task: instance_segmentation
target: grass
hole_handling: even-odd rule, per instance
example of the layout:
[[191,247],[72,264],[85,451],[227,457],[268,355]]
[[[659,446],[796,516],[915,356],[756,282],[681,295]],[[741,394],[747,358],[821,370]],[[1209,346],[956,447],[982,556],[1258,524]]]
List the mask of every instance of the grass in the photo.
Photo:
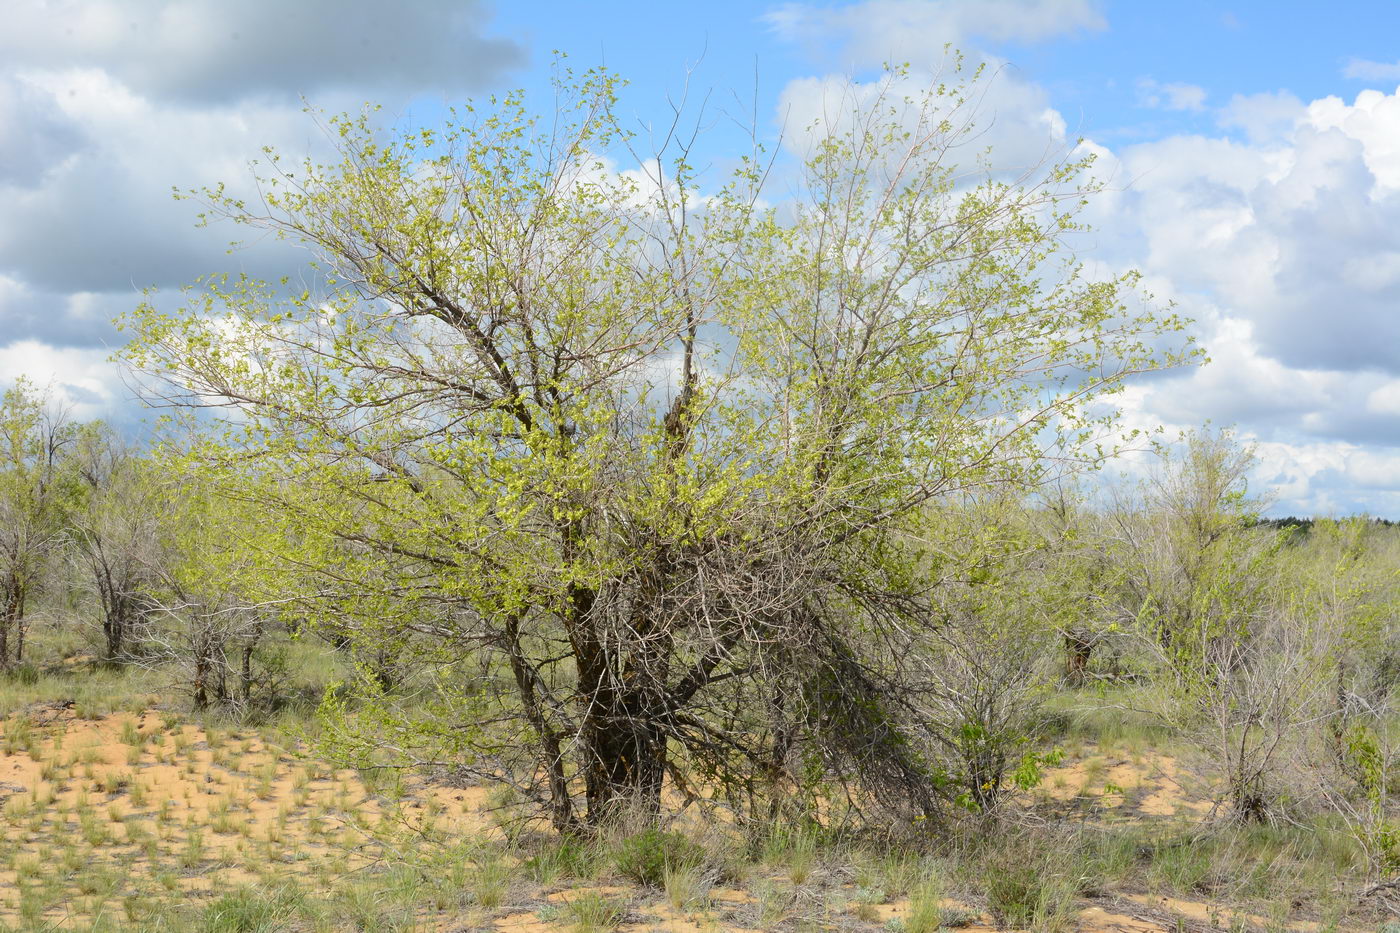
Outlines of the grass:
[[770,833],[764,846],[763,859],[765,863],[783,868],[794,886],[805,884],[811,877],[818,862],[819,846],[817,834],[808,827],[789,828],[775,827]]
[[487,910],[494,910],[500,907],[504,901],[513,875],[512,869],[498,856],[488,856],[477,861],[473,866],[469,882],[472,898],[477,905]]
[[668,902],[675,911],[686,913],[705,908],[709,902],[707,896],[710,886],[707,882],[700,865],[695,863],[682,863],[666,867],[663,871],[662,885]]
[[[1071,831],[1047,819],[1045,829],[989,832],[979,816],[953,820],[934,834],[896,825],[889,834],[846,835],[794,821],[764,835],[688,818],[683,828],[613,827],[592,836],[559,837],[526,819],[525,797],[496,792],[497,824],[484,817],[469,834],[458,821],[451,794],[404,770],[376,765],[349,772],[317,758],[306,742],[320,728],[306,707],[286,709],[258,723],[182,715],[147,671],[71,667],[0,678],[0,707],[12,713],[0,733],[0,759],[23,789],[0,803],[0,850],[17,881],[6,902],[0,895],[0,928],[45,929],[64,917],[82,929],[328,931],[484,927],[523,904],[543,920],[589,933],[681,915],[704,929],[784,925],[798,930],[880,922],[897,911],[903,933],[924,933],[992,920],[1045,933],[1068,930],[1093,889],[1144,891],[1220,904],[1222,913],[1248,911],[1280,929],[1297,920],[1291,902],[1319,923],[1354,924],[1360,908],[1337,880],[1358,877],[1361,855],[1337,826],[1223,827],[1202,838],[1185,823],[1093,824]],[[1172,737],[1131,715],[1117,723],[1067,694],[1053,702],[1045,734],[1078,755],[1083,777],[1095,789],[1126,760],[1170,752]],[[84,702],[56,716],[40,705],[78,695]],[[137,720],[157,700],[167,707]]]
[[905,933],[934,933],[943,927],[942,890],[936,882],[928,881],[921,884],[910,892],[909,909],[904,922]]

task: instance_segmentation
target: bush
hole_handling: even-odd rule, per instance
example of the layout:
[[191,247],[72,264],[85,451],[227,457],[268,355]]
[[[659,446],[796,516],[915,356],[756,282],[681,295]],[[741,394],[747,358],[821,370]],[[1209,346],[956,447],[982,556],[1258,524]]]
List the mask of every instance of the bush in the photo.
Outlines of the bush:
[[622,839],[613,853],[613,865],[619,873],[642,884],[659,888],[663,886],[666,873],[701,864],[705,861],[705,851],[681,833],[652,828]]

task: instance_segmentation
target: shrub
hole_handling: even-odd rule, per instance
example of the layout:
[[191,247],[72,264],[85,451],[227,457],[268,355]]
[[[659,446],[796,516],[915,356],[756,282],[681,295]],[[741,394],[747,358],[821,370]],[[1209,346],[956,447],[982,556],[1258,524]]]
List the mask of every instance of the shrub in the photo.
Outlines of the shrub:
[[681,833],[651,828],[625,838],[618,843],[613,855],[614,866],[619,873],[642,884],[659,888],[663,886],[666,872],[703,863],[706,859],[704,850]]

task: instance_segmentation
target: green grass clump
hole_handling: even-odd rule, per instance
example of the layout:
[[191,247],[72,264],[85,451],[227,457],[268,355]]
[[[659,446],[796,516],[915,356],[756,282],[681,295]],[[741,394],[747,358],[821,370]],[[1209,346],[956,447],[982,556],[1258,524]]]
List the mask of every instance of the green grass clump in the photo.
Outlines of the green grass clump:
[[564,836],[550,841],[538,853],[526,859],[522,865],[532,881],[546,885],[553,884],[561,878],[591,877],[599,854],[597,848],[585,841],[573,836]]
[[246,888],[225,895],[204,909],[199,928],[204,933],[268,933],[289,929],[296,916],[301,898],[293,887],[281,887],[268,892],[261,892]]
[[565,903],[565,912],[570,920],[574,933],[605,933],[618,925],[625,913],[625,906],[621,903],[596,892],[585,892],[574,897]]
[[613,865],[619,873],[639,883],[656,888],[664,888],[666,873],[687,866],[703,864],[706,851],[681,833],[651,828],[620,839],[613,851]]

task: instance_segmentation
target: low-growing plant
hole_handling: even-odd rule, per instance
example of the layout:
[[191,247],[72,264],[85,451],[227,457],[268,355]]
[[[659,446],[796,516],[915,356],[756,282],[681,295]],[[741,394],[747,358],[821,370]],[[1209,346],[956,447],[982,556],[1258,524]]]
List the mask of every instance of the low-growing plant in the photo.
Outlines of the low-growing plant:
[[204,933],[268,933],[289,929],[289,923],[295,917],[302,898],[293,886],[288,885],[265,891],[242,888],[224,895],[203,910],[199,929]]
[[470,890],[477,905],[488,910],[493,910],[501,906],[508,890],[511,876],[510,867],[500,858],[494,855],[482,858],[474,864],[470,882]]
[[664,867],[662,884],[669,904],[677,911],[689,911],[705,906],[709,887],[699,862]]
[[702,864],[705,859],[705,851],[682,833],[649,828],[622,838],[616,843],[612,853],[612,863],[619,873],[641,884],[659,888],[664,887],[666,871]]
[[615,928],[620,922],[626,911],[625,904],[597,892],[587,891],[576,895],[565,902],[564,911],[568,917],[575,933],[605,933]]
[[909,897],[909,909],[903,923],[904,933],[936,933],[943,925],[943,911],[941,906],[942,892],[941,887],[933,881],[926,881],[911,889]]
[[524,867],[531,879],[540,884],[549,885],[563,877],[589,877],[598,858],[598,851],[592,844],[575,836],[550,837],[541,851],[525,860]]

